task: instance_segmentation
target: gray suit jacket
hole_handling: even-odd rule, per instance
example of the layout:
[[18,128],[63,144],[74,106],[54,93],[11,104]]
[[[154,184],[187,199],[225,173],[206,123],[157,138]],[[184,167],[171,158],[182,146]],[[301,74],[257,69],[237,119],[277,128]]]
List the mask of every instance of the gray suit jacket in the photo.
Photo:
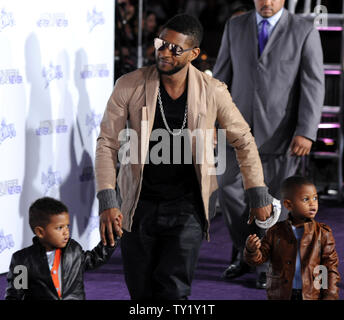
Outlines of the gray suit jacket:
[[258,56],[258,35],[255,11],[230,19],[226,24],[218,56],[213,72],[214,76],[227,84],[230,89],[233,100],[252,129],[260,154],[285,154],[294,135],[303,136],[315,141],[318,126],[321,116],[321,111],[324,99],[324,85],[323,56],[319,33],[314,27],[312,23],[296,15],[290,14],[286,9],[275,27],[261,56]]

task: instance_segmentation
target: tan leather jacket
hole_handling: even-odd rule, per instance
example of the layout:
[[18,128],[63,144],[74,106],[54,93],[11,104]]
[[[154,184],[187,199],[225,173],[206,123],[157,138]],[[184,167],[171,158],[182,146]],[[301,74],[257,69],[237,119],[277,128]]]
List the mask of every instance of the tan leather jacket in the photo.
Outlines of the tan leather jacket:
[[[330,228],[326,224],[317,222],[313,219],[304,224],[304,232],[300,244],[300,251],[302,282],[302,295],[304,300],[338,299],[339,295],[339,289],[337,285],[340,280],[340,276],[338,272],[338,257],[335,248],[335,242]],[[287,300],[291,298],[292,285],[295,269],[297,249],[297,241],[292,230],[290,217],[287,221],[280,222],[268,230],[261,243],[261,248],[255,252],[250,252],[245,248],[244,253],[244,257],[247,262],[252,265],[258,265],[263,263],[270,259],[270,263],[269,270],[267,274],[267,291],[268,299]],[[318,274],[314,268],[321,265],[326,266],[328,275],[328,289],[321,289],[314,283],[319,281],[315,277],[325,275],[321,270]]]
[[[97,141],[95,167],[97,187],[97,192],[108,189],[115,189],[117,180],[122,200],[121,209],[123,216],[123,229],[130,231],[136,206],[140,195],[144,165],[142,159],[146,159],[149,139],[153,126],[156,107],[158,90],[160,82],[159,74],[155,66],[145,67],[125,75],[116,81],[115,87],[107,105],[101,124],[100,133]],[[233,102],[225,84],[198,70],[190,64],[188,71],[188,91],[187,95],[188,109],[187,127],[191,132],[196,129],[213,129],[216,119],[222,128],[226,128],[226,138],[236,150],[237,158],[240,165],[245,189],[257,187],[265,187],[261,163],[254,139],[250,132],[250,128]],[[196,148],[195,138],[192,144],[192,153],[194,160],[197,152],[203,152],[204,163],[195,164],[195,168],[202,195],[208,229],[209,231],[208,205],[210,196],[217,188],[216,175],[210,175],[208,170],[214,167],[208,159],[210,153],[213,158],[213,149],[205,157],[206,148]],[[137,133],[139,146],[137,153],[139,164],[122,164],[116,180],[116,169],[117,157],[121,144],[118,138],[120,131],[126,127],[127,121],[131,130]],[[142,128],[144,122],[148,123],[146,132]]]

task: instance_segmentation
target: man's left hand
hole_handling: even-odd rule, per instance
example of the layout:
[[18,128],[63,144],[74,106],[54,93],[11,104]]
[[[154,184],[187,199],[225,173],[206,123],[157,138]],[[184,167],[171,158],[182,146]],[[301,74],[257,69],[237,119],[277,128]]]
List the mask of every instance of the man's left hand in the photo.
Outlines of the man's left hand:
[[290,149],[291,155],[298,156],[304,156],[309,154],[312,146],[312,141],[309,139],[302,136],[295,136],[292,141],[290,145]]
[[256,218],[261,221],[265,221],[266,220],[271,216],[272,210],[272,204],[267,205],[267,206],[259,208],[251,208],[250,211],[250,215],[249,219],[247,223],[250,224],[254,221],[255,217]]

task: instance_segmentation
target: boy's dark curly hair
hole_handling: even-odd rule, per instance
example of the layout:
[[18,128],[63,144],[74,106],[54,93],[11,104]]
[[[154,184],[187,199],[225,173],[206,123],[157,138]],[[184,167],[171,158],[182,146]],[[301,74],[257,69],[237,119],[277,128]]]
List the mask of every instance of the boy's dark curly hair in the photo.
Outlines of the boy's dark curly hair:
[[283,182],[281,186],[281,193],[282,199],[290,199],[293,195],[293,194],[300,186],[305,185],[314,185],[314,183],[309,179],[305,177],[301,176],[293,176],[286,178]]
[[29,223],[32,230],[34,233],[34,229],[38,226],[44,227],[49,224],[51,216],[60,214],[64,212],[68,212],[68,208],[62,202],[52,198],[48,197],[45,197],[38,199],[33,203],[32,203],[29,209]]

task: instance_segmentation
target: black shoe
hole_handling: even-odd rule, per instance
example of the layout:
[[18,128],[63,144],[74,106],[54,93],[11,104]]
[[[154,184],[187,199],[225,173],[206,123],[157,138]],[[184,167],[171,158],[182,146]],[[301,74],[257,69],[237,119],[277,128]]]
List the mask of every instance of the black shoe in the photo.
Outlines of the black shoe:
[[266,272],[263,272],[259,273],[259,274],[257,278],[256,285],[257,290],[258,289],[266,289],[267,280],[266,276]]
[[229,267],[223,272],[222,277],[224,279],[232,279],[240,276],[244,274],[249,272],[250,270],[249,266],[245,263],[243,262],[239,262],[241,263],[236,263],[229,265]]

